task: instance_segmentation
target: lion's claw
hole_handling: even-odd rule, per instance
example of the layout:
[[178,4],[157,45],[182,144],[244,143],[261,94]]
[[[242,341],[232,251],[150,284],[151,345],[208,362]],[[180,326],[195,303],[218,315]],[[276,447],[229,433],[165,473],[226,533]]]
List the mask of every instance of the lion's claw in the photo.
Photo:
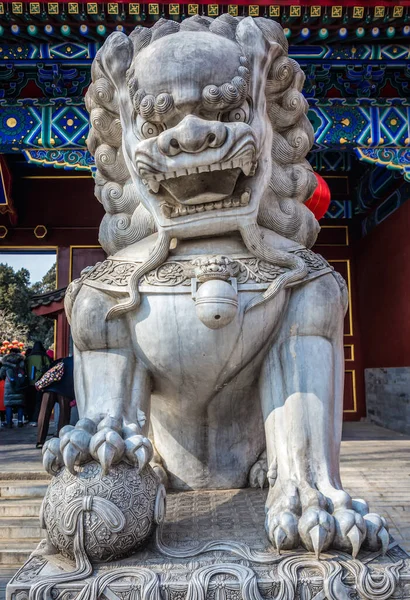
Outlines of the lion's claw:
[[152,445],[148,438],[141,435],[133,435],[125,440],[125,455],[132,464],[136,464],[141,471],[153,458],[153,450]]
[[44,444],[42,451],[43,457],[43,465],[45,469],[48,473],[55,476],[59,469],[64,465],[64,461],[60,449],[60,440],[57,438],[52,438]]
[[273,519],[268,511],[265,526],[270,540],[273,545],[278,551],[279,555],[282,550],[289,550],[298,547],[299,543],[298,525],[297,518],[294,514],[289,511],[283,511],[283,512],[273,516]]
[[258,459],[252,466],[249,473],[249,483],[250,487],[255,488],[259,488],[263,489],[268,482],[267,477],[268,468],[266,452],[265,450],[259,457]]
[[90,460],[90,453],[89,448],[91,437],[90,433],[80,428],[76,428],[63,435],[60,439],[60,447],[63,457],[64,463],[72,474],[75,474],[74,466],[77,465],[82,464]]
[[91,458],[89,448],[91,438],[96,429],[95,424],[89,419],[82,419],[77,422],[75,427],[71,426],[67,426],[61,429],[59,434],[60,440],[60,450],[62,454],[64,463],[72,474],[75,474],[75,466],[88,462]]
[[120,461],[124,454],[125,446],[123,439],[117,431],[104,427],[98,431],[91,439],[90,444],[90,452],[94,459],[100,463],[104,474],[108,473],[110,466]]
[[337,511],[334,515],[336,527],[336,532],[334,540],[334,546],[338,549],[343,551],[352,553],[353,558],[356,558],[365,539],[366,535],[366,525],[363,517],[358,513],[351,509],[342,509]]
[[335,525],[334,518],[328,513],[321,509],[312,507],[307,509],[300,518],[298,528],[301,541],[305,548],[310,551],[315,553],[316,557],[319,559],[322,550],[327,550],[331,545],[333,541],[335,533]]
[[384,518],[374,513],[369,513],[364,516],[364,520],[366,525],[366,534],[365,545],[369,550],[374,551],[382,550],[382,554],[385,555],[389,545],[390,539],[387,522]]

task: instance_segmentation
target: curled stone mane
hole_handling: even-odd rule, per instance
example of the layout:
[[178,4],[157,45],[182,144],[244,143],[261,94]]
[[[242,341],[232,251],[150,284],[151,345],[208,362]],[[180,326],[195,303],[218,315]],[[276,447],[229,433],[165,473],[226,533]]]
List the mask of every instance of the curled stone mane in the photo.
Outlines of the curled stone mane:
[[[276,22],[256,17],[255,22],[266,41],[278,44],[282,51],[271,66],[266,85],[266,105],[273,132],[272,157],[272,173],[269,186],[262,199],[258,216],[258,224],[310,248],[315,241],[319,227],[314,215],[303,204],[312,194],[316,186],[316,180],[310,166],[305,157],[313,142],[313,130],[307,118],[307,104],[301,92],[304,81],[304,75],[298,64],[287,56],[288,44],[281,28]],[[151,234],[156,230],[153,218],[140,202],[132,185],[129,173],[122,154],[121,143],[122,134],[116,91],[95,60],[92,69],[92,83],[86,95],[86,106],[90,113],[91,129],[87,142],[90,152],[94,155],[97,168],[95,193],[107,212],[100,226],[100,242],[107,253],[111,254]],[[161,19],[151,28],[137,26],[128,38],[133,42],[134,61],[141,50],[159,38],[183,31],[209,32],[236,41],[236,29],[241,19],[225,14],[215,19],[197,15],[187,19],[180,23]],[[132,63],[127,75],[127,82],[131,97],[136,90]]]
[[99,242],[108,255],[113,254],[155,232],[155,225],[154,220],[149,212],[140,202],[138,198],[122,153],[122,133],[116,89],[102,72],[96,60],[92,66],[92,82],[85,97],[86,107],[90,114],[90,121],[91,127],[87,142],[88,149],[94,157],[97,170],[95,177],[95,194],[98,200],[102,203],[106,213],[100,225]]

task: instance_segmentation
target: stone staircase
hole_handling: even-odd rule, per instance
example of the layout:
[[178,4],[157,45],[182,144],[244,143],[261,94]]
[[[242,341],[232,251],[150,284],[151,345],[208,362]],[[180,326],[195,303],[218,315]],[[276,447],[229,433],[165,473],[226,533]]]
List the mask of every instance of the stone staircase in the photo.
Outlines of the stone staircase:
[[42,499],[49,483],[46,473],[27,473],[25,479],[13,479],[13,474],[8,474],[8,479],[0,479],[0,600],[5,600],[5,590],[7,583],[11,577],[25,561],[36,547],[38,543],[44,536],[44,531],[40,528],[39,515]]

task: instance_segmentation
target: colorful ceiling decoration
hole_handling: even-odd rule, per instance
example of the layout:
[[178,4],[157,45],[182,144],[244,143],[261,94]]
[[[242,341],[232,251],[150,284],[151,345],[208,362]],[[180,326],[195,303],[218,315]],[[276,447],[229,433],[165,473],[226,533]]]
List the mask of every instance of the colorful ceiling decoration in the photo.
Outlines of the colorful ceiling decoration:
[[406,147],[410,142],[410,104],[405,98],[380,100],[327,98],[320,102],[316,99],[311,99],[308,116],[315,130],[315,143],[318,148],[357,146],[368,147],[380,147],[391,146]]
[[[348,97],[359,98],[408,97],[410,93],[410,46],[392,45],[374,47],[363,45],[356,48],[352,46],[344,47],[313,46],[291,47],[291,56],[299,61],[306,76],[304,95],[309,98],[339,97],[344,98]],[[46,43],[21,45],[0,43],[0,98],[8,99],[30,97],[70,97],[83,96],[91,80],[91,63],[100,45],[98,42],[88,43],[71,41],[57,44]]]
[[406,180],[410,182],[410,148],[356,148],[355,151],[359,159],[369,163],[400,171]]
[[410,36],[410,0],[368,0],[364,1],[344,0],[336,4],[330,0],[314,3],[307,0],[292,3],[292,0],[278,0],[273,4],[268,0],[261,0],[256,3],[248,0],[239,0],[234,4],[181,2],[174,3],[167,0],[161,3],[138,3],[127,0],[119,2],[66,2],[62,0],[47,2],[25,1],[0,2],[0,35],[7,39],[36,38],[40,36],[63,39],[70,38],[97,40],[117,29],[126,31],[137,24],[150,25],[162,17],[180,21],[190,16],[199,15],[214,17],[227,13],[233,16],[267,17],[277,20],[281,23],[289,40],[293,43],[343,42],[348,40],[377,42],[381,40],[402,40]]
[[[316,99],[309,99],[310,106],[308,116],[315,130],[315,151],[323,149],[345,149],[357,147],[370,148],[378,148],[391,147],[406,148],[410,142],[410,103],[405,99],[372,100],[364,99],[349,99],[328,98],[320,102]],[[82,98],[66,98],[51,99],[22,99],[12,103],[0,99],[0,152],[6,153],[28,149],[84,149],[88,131],[88,115]],[[408,158],[408,154],[401,153],[400,165]],[[392,168],[399,168],[397,159],[392,162]]]
[[[88,172],[93,169],[93,160],[86,149],[85,141],[88,133],[88,115],[84,107],[83,97],[90,82],[91,63],[106,37],[115,30],[130,33],[137,24],[150,26],[163,17],[180,21],[196,14],[213,17],[226,13],[236,16],[268,17],[281,22],[290,45],[290,56],[300,63],[306,77],[304,92],[309,104],[309,118],[315,130],[315,143],[309,159],[316,172],[358,171],[360,177],[365,169],[386,173],[393,177],[391,184],[381,185],[381,174],[369,188],[381,192],[377,197],[383,209],[375,216],[374,201],[365,193],[366,181],[359,186],[359,212],[366,212],[365,232],[403,201],[405,194],[394,188],[410,176],[410,0],[348,0],[338,3],[327,0],[317,3],[305,0],[279,0],[273,4],[266,0],[253,4],[243,0],[227,5],[215,3],[195,4],[189,2],[137,3],[126,0],[122,2],[40,2],[28,0],[5,2],[0,2],[0,153],[23,153],[29,164]],[[326,218],[350,218],[353,212],[351,199],[341,196],[331,201]],[[366,163],[380,166],[366,168]]]
[[62,168],[66,170],[89,171],[93,169],[94,163],[94,159],[87,150],[76,150],[72,149],[67,151],[59,150],[24,150],[23,153],[27,161],[31,164],[35,164],[47,167],[51,167]]
[[[347,45],[330,45],[326,44],[310,45],[290,45],[289,52],[290,57],[302,63],[314,61],[324,61],[335,66],[342,65],[341,61],[352,61],[356,63],[366,61],[380,61],[393,62],[396,68],[397,63],[410,60],[410,48],[409,44],[392,43],[380,45],[361,44],[353,44],[351,39]],[[72,34],[69,40],[51,41],[34,39],[30,42],[20,39],[18,45],[14,39],[12,44],[4,40],[0,42],[0,61],[6,60],[11,61],[46,60],[60,59],[64,61],[75,61],[80,59],[91,63],[102,44],[106,35],[102,36],[100,41],[87,41],[83,35],[81,41],[75,42]],[[87,64],[82,62],[78,64]]]

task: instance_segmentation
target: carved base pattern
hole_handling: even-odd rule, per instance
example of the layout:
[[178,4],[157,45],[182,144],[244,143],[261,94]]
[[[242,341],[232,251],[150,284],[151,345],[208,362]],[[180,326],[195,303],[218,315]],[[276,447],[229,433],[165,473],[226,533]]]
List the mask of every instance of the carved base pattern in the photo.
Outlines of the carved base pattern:
[[186,492],[168,495],[167,520],[148,547],[129,558],[107,564],[97,563],[80,578],[76,574],[74,564],[60,555],[47,555],[44,546],[40,546],[10,582],[7,589],[7,600],[27,600],[30,590],[34,597],[41,598],[34,591],[40,589],[39,582],[52,600],[94,600],[108,598],[112,600],[289,600],[382,600],[395,599],[410,600],[410,557],[392,540],[385,558],[378,553],[361,552],[357,561],[342,553],[325,553],[319,561],[304,550],[278,554],[267,541],[263,526],[264,506],[266,491],[247,489],[218,492]]

